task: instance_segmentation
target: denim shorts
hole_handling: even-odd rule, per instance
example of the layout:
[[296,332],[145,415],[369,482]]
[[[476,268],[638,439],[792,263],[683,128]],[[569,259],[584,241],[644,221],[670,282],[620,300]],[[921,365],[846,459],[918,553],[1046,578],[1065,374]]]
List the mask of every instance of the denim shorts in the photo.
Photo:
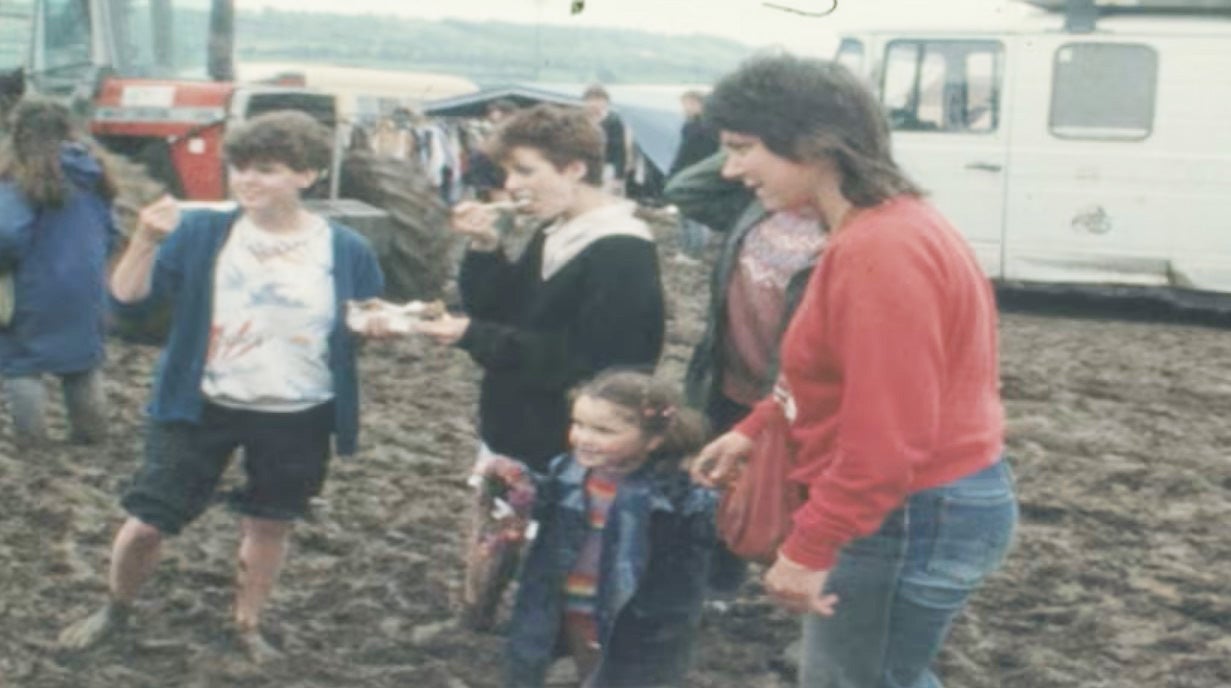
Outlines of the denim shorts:
[[295,520],[307,514],[309,500],[320,492],[327,472],[333,419],[332,401],[302,411],[281,413],[234,409],[206,403],[200,422],[148,422],[144,462],[121,501],[129,514],[169,535],[175,535],[204,512],[215,497],[216,488],[236,449],[242,448],[246,484],[229,497],[233,509],[246,516],[275,520]]

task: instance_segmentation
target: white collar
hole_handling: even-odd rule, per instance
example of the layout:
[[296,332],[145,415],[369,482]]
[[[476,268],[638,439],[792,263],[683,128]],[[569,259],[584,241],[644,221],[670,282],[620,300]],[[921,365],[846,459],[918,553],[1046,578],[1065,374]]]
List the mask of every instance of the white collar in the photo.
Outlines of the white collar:
[[611,236],[630,236],[653,242],[653,238],[646,224],[633,216],[637,205],[631,201],[622,200],[608,203],[582,213],[570,219],[560,219],[544,230],[546,237],[544,243],[542,261],[542,279],[546,281],[556,274],[561,268],[596,241]]

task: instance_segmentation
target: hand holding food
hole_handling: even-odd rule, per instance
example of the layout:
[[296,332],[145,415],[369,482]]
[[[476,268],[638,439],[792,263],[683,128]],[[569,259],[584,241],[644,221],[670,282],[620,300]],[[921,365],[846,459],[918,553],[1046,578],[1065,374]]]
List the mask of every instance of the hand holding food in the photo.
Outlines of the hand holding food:
[[468,201],[457,204],[454,208],[451,218],[451,227],[453,231],[470,239],[472,248],[484,251],[494,250],[499,244],[499,236],[495,225],[498,214],[497,209],[485,204]]
[[403,335],[416,331],[418,323],[442,318],[445,314],[444,303],[438,300],[430,302],[412,301],[405,304],[395,304],[377,298],[348,302],[346,318],[347,324],[352,331],[367,336],[378,338],[393,335]]

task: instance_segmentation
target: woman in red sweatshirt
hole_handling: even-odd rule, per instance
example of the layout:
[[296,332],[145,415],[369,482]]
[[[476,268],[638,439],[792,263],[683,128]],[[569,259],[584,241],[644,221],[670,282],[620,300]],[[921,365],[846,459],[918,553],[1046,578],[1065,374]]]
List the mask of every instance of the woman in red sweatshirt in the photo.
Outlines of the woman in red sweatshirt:
[[826,249],[781,344],[781,372],[774,392],[749,417],[701,451],[693,474],[706,485],[721,485],[735,476],[766,423],[779,413],[788,421],[796,458],[789,478],[807,487],[808,500],[794,516],[794,527],[765,578],[766,590],[783,606],[804,613],[804,650],[799,685],[850,688],[940,688],[930,668],[953,620],[977,585],[1005,558],[1018,516],[1011,475],[1003,458],[1003,414],[998,389],[997,315],[993,292],[964,239],[927,201],[891,158],[888,126],[876,99],[856,77],[837,64],[782,55],[755,57],[719,82],[711,96],[707,113],[720,132],[727,155],[723,175],[742,180],[769,210],[807,209],[819,214],[831,229]]

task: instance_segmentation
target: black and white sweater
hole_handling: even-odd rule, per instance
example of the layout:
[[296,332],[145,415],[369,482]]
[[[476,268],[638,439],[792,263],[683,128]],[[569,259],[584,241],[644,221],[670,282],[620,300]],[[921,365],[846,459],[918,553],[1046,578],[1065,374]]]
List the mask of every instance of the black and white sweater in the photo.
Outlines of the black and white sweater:
[[458,344],[485,370],[480,397],[480,437],[492,451],[518,459],[542,472],[552,458],[566,449],[570,420],[568,391],[580,382],[609,367],[637,367],[652,372],[662,351],[664,328],[664,303],[656,247],[650,239],[628,234],[599,237],[559,267],[546,279],[542,278],[545,229],[540,229],[517,262],[510,262],[502,252],[467,252],[460,270],[459,287],[471,324]]

